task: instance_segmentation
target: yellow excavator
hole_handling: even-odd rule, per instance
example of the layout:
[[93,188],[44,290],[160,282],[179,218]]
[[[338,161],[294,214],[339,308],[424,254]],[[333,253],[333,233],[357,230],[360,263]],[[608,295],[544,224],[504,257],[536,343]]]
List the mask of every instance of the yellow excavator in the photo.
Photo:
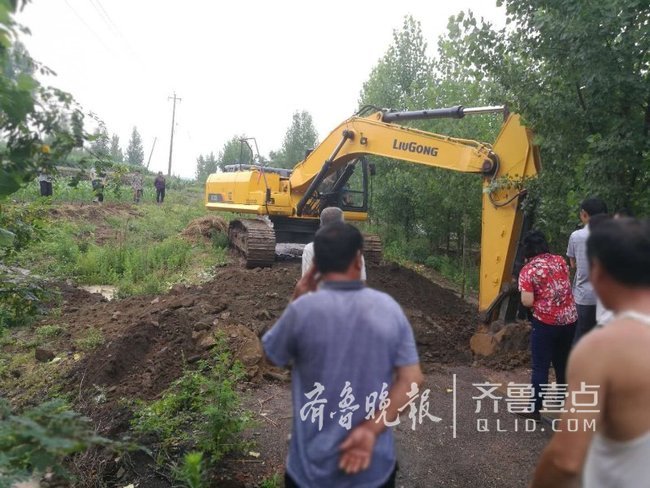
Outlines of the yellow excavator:
[[[320,211],[327,206],[340,206],[347,221],[364,221],[368,218],[369,180],[374,167],[365,159],[367,155],[380,156],[428,166],[475,174],[483,180],[483,189],[479,308],[485,322],[515,316],[517,304],[507,298],[512,295],[513,272],[518,253],[520,236],[525,225],[521,204],[526,194],[524,183],[540,171],[539,149],[533,144],[531,131],[522,125],[518,114],[507,114],[504,107],[484,107],[468,108],[457,106],[449,108],[411,111],[376,110],[367,106],[337,127],[292,170],[266,167],[260,164],[228,166],[224,172],[211,174],[206,181],[205,207],[212,210],[256,215],[255,218],[234,220],[230,223],[229,236],[231,244],[245,256],[247,267],[268,266],[275,260],[276,243],[310,243],[319,224]],[[443,118],[461,118],[469,114],[500,113],[504,115],[504,123],[494,144],[444,136],[400,125],[406,121]],[[381,251],[377,239],[367,238],[364,252],[366,258]]]

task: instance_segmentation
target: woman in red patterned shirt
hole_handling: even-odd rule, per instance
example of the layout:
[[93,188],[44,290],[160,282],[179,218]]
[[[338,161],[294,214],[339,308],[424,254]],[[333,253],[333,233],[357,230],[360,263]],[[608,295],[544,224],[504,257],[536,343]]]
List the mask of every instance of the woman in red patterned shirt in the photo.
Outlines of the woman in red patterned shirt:
[[522,242],[526,262],[519,275],[519,288],[523,305],[532,308],[531,354],[532,358],[532,383],[535,394],[535,411],[527,417],[539,419],[539,412],[542,408],[541,385],[548,384],[549,369],[552,363],[558,384],[566,384],[566,366],[574,335],[577,318],[577,312],[571,289],[568,266],[563,257],[550,253],[545,237],[540,231],[532,230],[526,234]]

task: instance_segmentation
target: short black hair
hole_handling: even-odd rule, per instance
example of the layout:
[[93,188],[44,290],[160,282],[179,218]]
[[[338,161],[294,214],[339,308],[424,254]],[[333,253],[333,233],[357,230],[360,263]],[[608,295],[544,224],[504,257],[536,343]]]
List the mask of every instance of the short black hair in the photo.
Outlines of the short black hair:
[[597,259],[609,275],[622,284],[634,287],[645,287],[650,286],[650,220],[646,219],[640,220],[632,218],[620,218],[603,221],[591,231],[587,243],[587,253],[590,263]]
[[352,225],[341,222],[337,222],[323,226],[316,234],[314,241],[314,249],[316,265],[320,273],[339,272],[345,272],[349,267],[358,252],[363,249],[363,237],[359,230]]
[[589,222],[589,227],[590,231],[599,226],[604,222],[608,220],[613,218],[611,215],[602,213],[601,214],[597,214],[592,217],[590,217]]
[[525,258],[531,258],[541,254],[549,253],[549,246],[543,233],[538,230],[531,230],[526,233],[522,240],[523,251]]
[[591,217],[598,214],[606,214],[608,211],[606,203],[602,199],[598,198],[586,198],[582,203],[580,209],[583,210]]

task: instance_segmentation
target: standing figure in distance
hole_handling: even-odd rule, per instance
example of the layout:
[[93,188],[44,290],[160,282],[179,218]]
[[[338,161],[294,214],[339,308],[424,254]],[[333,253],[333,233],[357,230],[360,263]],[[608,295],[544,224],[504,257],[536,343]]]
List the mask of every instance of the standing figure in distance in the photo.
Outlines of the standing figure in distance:
[[132,178],[132,186],[134,198],[134,203],[139,203],[142,196],[143,190],[143,178],[139,170],[136,170]]
[[156,190],[156,201],[158,204],[162,204],[164,200],[165,194],[166,182],[164,176],[160,170],[154,181],[154,186]]
[[52,176],[49,171],[44,167],[39,173],[38,179],[40,187],[40,195],[43,197],[52,196]]

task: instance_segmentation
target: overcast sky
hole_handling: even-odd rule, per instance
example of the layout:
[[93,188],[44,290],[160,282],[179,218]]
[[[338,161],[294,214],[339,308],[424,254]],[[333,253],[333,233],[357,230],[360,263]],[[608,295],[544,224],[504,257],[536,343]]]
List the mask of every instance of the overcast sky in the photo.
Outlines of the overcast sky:
[[429,45],[430,54],[434,54],[437,38],[445,32],[449,16],[467,9],[501,26],[504,12],[495,6],[495,0],[458,0],[454,1],[410,0],[389,1],[351,0],[304,1],[292,0],[242,0],[231,2],[188,0],[183,2],[162,0],[33,0],[17,18],[33,32],[23,40],[32,56],[58,73],[46,82],[72,93],[87,111],[95,112],[106,124],[110,134],[117,133],[124,149],[135,124],[143,137],[146,163],[153,141],[157,138],[150,169],[167,171],[172,105],[168,98],[175,91],[182,100],[177,106],[172,173],[186,177],[193,177],[197,155],[219,150],[235,133],[257,138],[261,154],[278,149],[295,110],[310,111],[321,139],[355,110],[362,84],[390,44],[393,30],[401,26],[404,15],[411,14],[420,21]]

